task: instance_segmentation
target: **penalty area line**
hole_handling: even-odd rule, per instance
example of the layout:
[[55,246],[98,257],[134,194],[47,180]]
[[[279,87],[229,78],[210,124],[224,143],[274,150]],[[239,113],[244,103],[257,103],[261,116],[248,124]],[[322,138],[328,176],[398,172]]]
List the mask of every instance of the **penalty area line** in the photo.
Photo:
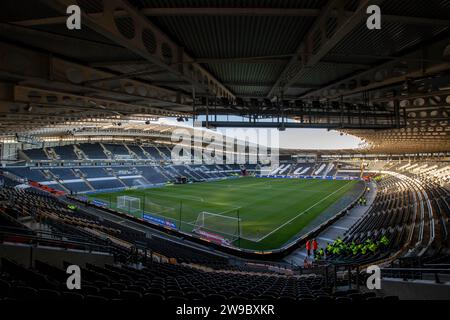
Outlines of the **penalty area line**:
[[327,196],[323,198],[322,199],[303,211],[298,214],[289,220],[273,230],[257,240],[256,241],[256,242],[260,242],[266,238],[279,230],[289,224],[296,219],[302,215],[306,213],[311,209],[321,203],[325,200],[333,195],[345,187],[349,184],[349,182],[344,185]]

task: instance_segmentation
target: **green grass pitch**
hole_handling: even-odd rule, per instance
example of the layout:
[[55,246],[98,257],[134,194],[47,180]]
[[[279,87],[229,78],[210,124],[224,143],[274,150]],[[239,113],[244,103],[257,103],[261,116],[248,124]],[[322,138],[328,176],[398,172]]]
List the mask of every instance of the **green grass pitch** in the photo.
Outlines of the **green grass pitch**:
[[[258,250],[269,250],[278,248],[290,240],[335,202],[354,187],[357,181],[306,179],[282,179],[243,177],[243,178],[179,185],[171,185],[158,188],[142,189],[132,189],[118,192],[89,195],[90,199],[98,199],[109,203],[111,208],[116,208],[117,197],[125,195],[140,199],[140,208],[132,213],[138,217],[142,217],[142,210],[172,221],[184,231],[191,232],[200,212],[205,211],[231,217],[240,217],[240,240],[235,240],[234,244],[244,248]],[[237,228],[237,219],[231,219],[228,228]]]

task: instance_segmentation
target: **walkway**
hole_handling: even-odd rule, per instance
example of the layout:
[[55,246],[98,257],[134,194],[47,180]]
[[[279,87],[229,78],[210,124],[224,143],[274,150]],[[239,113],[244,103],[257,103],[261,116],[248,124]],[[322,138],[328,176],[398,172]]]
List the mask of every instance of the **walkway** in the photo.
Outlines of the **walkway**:
[[[345,233],[358,219],[364,215],[370,207],[374,200],[376,195],[376,184],[372,182],[369,184],[370,190],[366,195],[367,202],[367,206],[356,206],[352,209],[344,216],[342,217],[333,224],[320,233],[316,238],[319,248],[324,248],[329,242],[333,242],[337,237],[343,238]],[[306,248],[302,248],[296,250],[292,253],[284,258],[285,262],[291,263],[295,265],[303,265],[304,260],[307,255]],[[311,260],[313,258],[311,255]]]

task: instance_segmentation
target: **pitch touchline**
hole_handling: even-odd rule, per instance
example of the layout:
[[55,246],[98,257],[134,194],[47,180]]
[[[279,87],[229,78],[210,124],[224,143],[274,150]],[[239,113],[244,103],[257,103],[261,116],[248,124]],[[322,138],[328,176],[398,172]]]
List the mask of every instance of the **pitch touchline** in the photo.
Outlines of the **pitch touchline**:
[[322,199],[300,213],[286,222],[270,232],[257,240],[255,241],[258,242],[259,242],[285,226],[286,225],[290,223],[294,220],[308,211],[334,194],[342,189],[349,184],[348,183],[348,182],[340,188],[334,191],[334,192],[323,198]]

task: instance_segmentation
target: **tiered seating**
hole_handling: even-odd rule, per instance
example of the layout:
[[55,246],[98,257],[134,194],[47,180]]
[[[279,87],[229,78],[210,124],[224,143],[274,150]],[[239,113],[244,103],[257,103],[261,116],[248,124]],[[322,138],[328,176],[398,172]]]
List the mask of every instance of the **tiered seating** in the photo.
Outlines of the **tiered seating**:
[[442,186],[450,184],[450,164],[446,162],[432,162],[428,163],[417,163],[410,166],[404,168],[402,171],[413,175],[421,179],[426,180],[429,182],[439,184]]
[[15,175],[19,177],[38,182],[50,181],[50,178],[45,177],[41,171],[37,169],[31,169],[28,167],[7,167],[2,170],[8,171]]
[[144,146],[143,149],[150,154],[150,155],[153,159],[158,161],[163,160],[163,158],[155,147],[152,147]]
[[298,278],[269,275],[209,272],[180,265],[153,263],[140,270],[125,265],[119,266],[106,265],[102,267],[88,264],[82,268],[83,280],[81,291],[69,292],[61,283],[65,283],[65,274],[63,270],[38,260],[34,270],[27,269],[7,259],[2,260],[4,274],[1,280],[2,289],[2,295],[12,299],[53,299],[58,298],[77,301],[140,300],[181,302],[191,300],[207,302],[229,302],[247,300],[273,300],[290,302],[295,301],[330,301],[335,300],[350,301],[354,299],[363,300],[374,296],[374,294],[364,295],[349,291],[334,295],[325,287],[323,277],[314,275],[304,276]]
[[96,168],[94,167],[90,167],[88,168],[80,168],[81,172],[88,178],[98,178],[102,177],[109,176],[105,170],[101,167]]
[[67,145],[63,146],[59,146],[53,147],[53,148],[55,152],[58,156],[60,160],[78,160],[78,158],[74,151],[74,146],[72,145]]
[[175,170],[176,173],[178,173],[178,175],[185,176],[191,180],[196,181],[200,181],[205,179],[203,177],[189,167],[184,165],[174,165],[176,166],[172,166],[171,169]]
[[[75,193],[81,192],[92,191],[92,190],[85,182],[81,181],[80,182],[76,182],[66,183],[63,184],[66,188]],[[52,185],[52,187],[55,187],[55,185]]]
[[53,174],[61,180],[79,179],[79,177],[75,175],[72,169],[65,169],[59,168],[55,168],[50,170]]
[[167,182],[168,178],[163,175],[162,175],[160,171],[157,171],[157,167],[153,167],[150,166],[146,167],[141,167],[142,169],[142,174],[146,179],[147,180],[152,183],[163,183]]
[[212,254],[205,250],[194,250],[185,243],[181,243],[174,241],[169,241],[155,236],[146,241],[147,245],[155,251],[169,257],[171,257],[175,251],[178,262],[183,263],[181,262],[195,263],[209,266],[214,265],[226,266],[228,263],[228,259],[217,255],[216,254]]
[[131,159],[131,156],[128,151],[126,147],[122,144],[104,144],[105,148],[111,152],[113,154],[115,158],[120,159],[124,159],[128,158]]
[[209,175],[210,175],[215,178],[219,178],[227,176],[226,175],[224,172],[223,168],[215,165],[205,165],[205,166],[207,169],[206,173]]
[[124,186],[125,185],[121,184],[119,180],[114,178],[115,179],[101,180],[93,180],[88,182],[95,188],[93,189],[99,190],[106,189],[123,188]]
[[137,155],[139,159],[147,159],[146,155],[145,155],[140,147],[136,145],[128,145],[128,148]]
[[312,173],[312,169],[314,166],[314,164],[308,163],[298,163],[300,164],[296,164],[294,168],[291,168],[291,174],[295,176],[302,175],[309,175]]
[[42,148],[38,148],[40,149],[33,149],[23,150],[23,152],[29,159],[34,161],[45,160],[49,160],[48,156],[46,154]]
[[197,177],[197,179],[201,181],[204,180],[211,178],[211,176],[204,172],[204,168],[201,167],[203,166],[190,166],[186,165],[185,167],[188,169],[191,174]]
[[[185,176],[191,181],[204,181],[210,179],[217,179],[239,174],[241,170],[240,165],[191,165],[187,164],[175,165],[170,163],[171,150],[166,145],[154,146],[144,146],[109,143],[84,143],[75,145],[57,146],[51,149],[51,156],[55,158],[51,166],[46,165],[32,171],[29,167],[12,168],[5,169],[23,178],[42,183],[46,186],[66,192],[79,193],[107,189],[141,186],[164,183],[175,180],[178,176]],[[158,164],[147,166],[141,161],[137,161],[129,168],[127,160],[146,160],[144,159],[157,160]],[[72,167],[65,163],[59,163],[55,160],[82,160],[83,163],[76,162]],[[107,160],[112,163],[107,166],[96,163],[89,160]],[[247,165],[247,171],[255,171],[256,165]],[[40,151],[44,153],[43,149],[35,149]],[[77,159],[82,157],[87,159]]]
[[275,168],[267,174],[274,175],[286,175],[290,172],[289,171],[293,165],[289,163],[285,164],[282,164]]
[[[32,234],[33,232],[15,220],[19,217],[20,213],[13,207],[6,206],[2,204],[0,207],[0,232],[8,232],[17,233],[22,234],[20,233]],[[4,194],[0,194],[0,200],[2,201],[7,200]]]
[[87,143],[83,143],[85,144],[80,144],[79,147],[89,159],[107,159],[107,157],[102,148],[100,144],[96,143],[91,144]]
[[378,252],[375,254],[368,253],[364,254],[358,253],[356,256],[351,253],[344,253],[337,257],[331,256],[329,259],[342,262],[349,261],[360,261],[381,259],[403,248],[407,243],[410,231],[417,216],[418,208],[418,198],[413,185],[394,177],[388,177],[379,183],[377,195],[372,206],[366,215],[350,228],[344,240],[347,243],[355,242],[357,244],[363,243],[368,239],[375,241],[379,241],[384,234],[389,240],[389,249]]
[[164,154],[167,159],[170,159],[171,157],[171,151],[168,147],[164,146],[159,146],[158,149]]
[[[0,200],[4,200],[0,209],[3,218],[11,220],[20,216],[26,216],[49,226],[60,234],[65,234],[64,239],[75,235],[81,238],[86,242],[101,244],[105,243],[105,237],[111,237],[110,240],[120,239],[122,246],[127,249],[137,242],[147,245],[148,249],[169,258],[178,258],[185,262],[218,263],[216,262],[226,263],[226,259],[222,259],[218,256],[205,251],[183,245],[173,241],[169,241],[160,237],[148,238],[145,233],[114,222],[106,219],[101,219],[94,215],[84,211],[80,207],[76,210],[71,210],[66,205],[55,198],[32,190],[21,190],[10,188],[2,188],[0,191]],[[16,221],[12,220],[13,227],[23,227]]]
[[220,176],[220,175],[215,167],[216,166],[208,165],[204,165],[200,167],[203,169],[203,173],[212,178],[219,178]]
[[450,243],[448,233],[450,212],[448,204],[449,192],[445,189],[433,184],[423,182],[415,177],[393,173],[385,177],[379,182],[377,195],[368,212],[355,224],[350,228],[344,240],[345,243],[363,243],[368,239],[377,241],[384,236],[390,240],[388,248],[364,255],[359,254],[355,255],[348,252],[338,255],[330,255],[329,260],[341,262],[362,262],[370,260],[379,260],[393,255],[399,252],[408,255],[431,255],[443,248],[448,248]]
[[[2,272],[0,278],[0,298],[17,299],[73,299],[90,301],[142,299],[179,302],[189,300],[228,302],[241,300],[316,301],[324,301],[340,300],[344,301],[365,300],[374,294],[364,295],[354,291],[333,294],[331,289],[325,286],[323,277],[313,274],[302,276],[286,276],[267,274],[244,264],[230,266],[226,257],[196,248],[188,243],[180,240],[168,240],[159,236],[147,237],[146,233],[106,219],[101,219],[93,214],[82,209],[72,210],[55,198],[34,191],[3,188],[0,192],[0,199],[6,200],[6,208],[12,208],[17,215],[26,215],[51,227],[53,231],[89,242],[112,246],[119,263],[113,266],[109,265],[102,266],[87,264],[82,267],[82,292],[68,292],[64,283],[67,278],[64,270],[38,260],[34,262],[35,269],[27,269],[8,259],[2,259]],[[177,259],[171,263],[146,262],[142,252],[128,251],[135,242],[143,245],[156,254]],[[129,265],[142,262],[144,267],[137,269]]]

